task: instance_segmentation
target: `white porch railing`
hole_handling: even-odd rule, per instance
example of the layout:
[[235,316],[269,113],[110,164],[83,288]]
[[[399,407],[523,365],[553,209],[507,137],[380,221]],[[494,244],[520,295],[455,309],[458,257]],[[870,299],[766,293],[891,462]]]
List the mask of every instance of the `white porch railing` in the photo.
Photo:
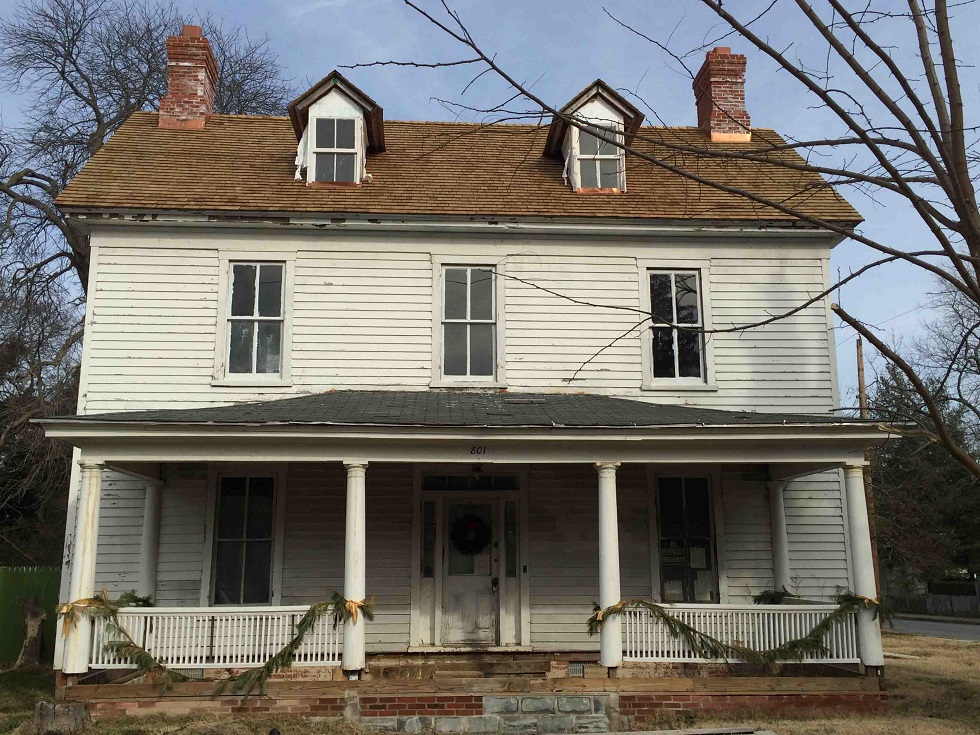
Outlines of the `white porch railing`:
[[[780,605],[711,605],[677,604],[664,606],[675,617],[699,631],[725,643],[736,643],[757,650],[768,650],[807,635],[817,624],[837,608],[832,604]],[[681,662],[706,662],[710,660],[698,657],[683,638],[676,638],[645,609],[628,609],[623,612],[624,622],[624,659],[632,661]],[[803,660],[825,663],[854,663],[860,661],[857,637],[857,615],[849,614],[833,625],[825,640],[830,655],[815,653],[806,655]]]
[[[240,668],[260,666],[294,637],[296,625],[308,610],[306,606],[284,607],[258,607],[210,608],[124,608],[117,616],[120,626],[141,646],[165,666],[179,669]],[[331,666],[340,664],[342,645],[342,626],[334,629],[332,616],[322,616],[306,635],[294,659],[294,666]],[[105,651],[105,643],[111,640],[104,619],[96,618],[93,633],[91,667],[96,669],[135,668],[128,660]]]

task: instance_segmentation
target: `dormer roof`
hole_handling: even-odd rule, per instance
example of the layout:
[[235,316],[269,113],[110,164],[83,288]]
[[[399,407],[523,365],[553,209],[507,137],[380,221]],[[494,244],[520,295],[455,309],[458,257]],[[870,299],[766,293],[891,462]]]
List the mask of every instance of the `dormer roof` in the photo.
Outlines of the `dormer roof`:
[[288,113],[297,141],[301,139],[309,120],[309,110],[313,104],[334,90],[338,90],[342,93],[363,111],[369,152],[381,152],[385,150],[383,108],[335,69],[329,74],[295,99],[288,106]]
[[[600,99],[623,116],[625,144],[629,145],[642,124],[644,116],[636,107],[601,79],[596,79],[560,109],[560,113],[564,116],[574,115],[581,107],[596,98]],[[559,158],[563,157],[562,146],[569,125],[564,117],[556,115],[551,122],[546,141],[544,155]]]

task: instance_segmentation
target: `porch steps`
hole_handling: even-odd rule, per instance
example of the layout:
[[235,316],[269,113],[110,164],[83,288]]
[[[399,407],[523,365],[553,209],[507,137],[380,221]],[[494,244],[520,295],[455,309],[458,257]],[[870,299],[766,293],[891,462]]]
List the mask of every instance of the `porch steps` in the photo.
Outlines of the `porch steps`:
[[552,658],[540,657],[484,654],[464,655],[430,655],[411,657],[381,656],[369,658],[368,669],[373,679],[436,679],[440,680],[485,679],[512,676],[536,677],[545,678],[552,667]]

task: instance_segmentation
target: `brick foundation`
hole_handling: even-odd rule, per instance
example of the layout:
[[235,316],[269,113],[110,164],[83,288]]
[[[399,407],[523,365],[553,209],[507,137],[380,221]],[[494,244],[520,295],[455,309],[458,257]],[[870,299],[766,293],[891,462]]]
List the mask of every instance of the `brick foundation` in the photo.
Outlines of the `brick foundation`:
[[319,696],[298,691],[252,696],[244,706],[239,695],[197,696],[166,695],[162,697],[125,699],[123,690],[116,699],[89,702],[92,719],[153,715],[176,716],[200,714],[287,714],[303,716],[344,718],[372,729],[416,733],[426,730],[469,734],[595,732],[623,729],[667,713],[702,712],[768,711],[811,708],[872,710],[883,706],[885,695],[880,691],[794,692],[755,693],[603,692],[460,694],[425,693],[389,695],[378,692],[359,692],[352,688],[342,696]]

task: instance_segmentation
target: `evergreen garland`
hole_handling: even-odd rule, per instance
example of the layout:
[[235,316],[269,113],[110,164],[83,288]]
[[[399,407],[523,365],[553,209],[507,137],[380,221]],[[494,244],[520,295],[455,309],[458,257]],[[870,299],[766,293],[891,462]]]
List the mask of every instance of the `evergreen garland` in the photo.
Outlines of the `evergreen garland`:
[[360,612],[366,620],[373,621],[374,617],[373,609],[374,600],[348,600],[339,593],[334,591],[330,601],[314,603],[296,625],[294,637],[288,642],[261,667],[248,669],[232,679],[221,682],[214,692],[214,696],[224,693],[230,685],[232,693],[241,693],[243,704],[256,688],[262,693],[270,677],[278,671],[291,667],[296,653],[299,649],[306,635],[324,615],[333,615],[333,629],[348,621],[356,623]]
[[838,607],[818,623],[811,631],[801,638],[788,641],[773,649],[759,651],[739,644],[723,642],[694,628],[683,621],[671,615],[667,608],[656,603],[638,599],[624,600],[603,609],[596,605],[593,614],[588,621],[588,631],[590,636],[597,634],[604,622],[620,614],[626,609],[646,609],[674,638],[683,639],[698,658],[723,660],[738,659],[751,664],[769,669],[780,661],[793,660],[802,661],[805,656],[812,653],[825,654],[830,653],[823,640],[835,624],[849,614],[864,609],[871,609],[877,619],[880,608],[878,600],[856,595],[839,587],[835,599]]
[[753,604],[762,605],[776,605],[783,604],[786,599],[799,599],[799,596],[789,592],[784,587],[780,590],[765,590],[752,597]]
[[103,589],[97,596],[66,603],[58,608],[58,615],[62,620],[62,634],[66,636],[76,626],[81,615],[105,619],[105,631],[113,640],[107,641],[103,646],[103,650],[106,654],[122,657],[135,665],[138,673],[161,683],[162,694],[171,689],[174,682],[187,680],[187,677],[168,669],[145,649],[137,644],[119,622],[118,614],[121,609],[127,607],[154,607],[151,597],[138,596],[134,591],[123,592],[116,601],[109,598],[107,589]]

